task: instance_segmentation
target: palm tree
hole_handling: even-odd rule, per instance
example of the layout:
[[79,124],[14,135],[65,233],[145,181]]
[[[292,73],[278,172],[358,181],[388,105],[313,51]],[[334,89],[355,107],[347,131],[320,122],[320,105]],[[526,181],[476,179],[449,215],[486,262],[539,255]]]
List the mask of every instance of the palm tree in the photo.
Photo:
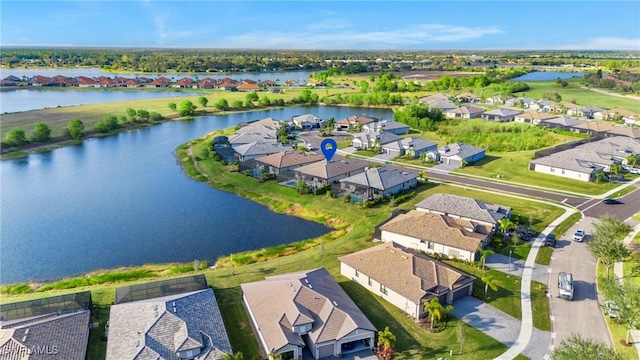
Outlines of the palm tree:
[[610,169],[609,169],[611,174],[615,175],[619,174],[622,170],[623,169],[621,164],[617,163],[613,163],[610,167]]
[[428,302],[423,303],[424,309],[428,314],[430,318],[431,322],[431,330],[433,327],[436,317],[439,321],[444,313],[445,314],[454,309],[452,305],[447,305],[446,307],[439,303],[438,297],[434,297]]
[[596,170],[594,174],[595,174],[594,181],[596,184],[600,184],[606,178],[603,172],[604,171]]
[[396,338],[396,336],[390,331],[387,325],[383,331],[378,331],[378,338],[377,345],[379,349],[379,353],[382,357],[382,358],[386,360],[390,359],[393,352],[393,348]]
[[637,166],[640,162],[640,155],[632,155],[626,158],[626,160],[628,165],[633,167]]
[[481,258],[480,260],[482,265],[482,269],[485,269],[485,263],[487,256],[495,254],[496,253],[492,250],[488,249],[484,249],[482,250],[481,251]]
[[494,291],[497,291],[498,287],[497,285],[497,281],[493,274],[487,273],[481,279],[481,281],[485,283],[485,299],[487,296],[488,288],[490,288]]
[[224,360],[243,360],[244,358],[243,353],[238,351],[233,356],[228,353],[224,353],[223,358],[224,356]]
[[498,221],[500,228],[502,231],[503,235],[509,230],[513,228],[515,225],[515,224],[511,219],[505,218],[503,218]]

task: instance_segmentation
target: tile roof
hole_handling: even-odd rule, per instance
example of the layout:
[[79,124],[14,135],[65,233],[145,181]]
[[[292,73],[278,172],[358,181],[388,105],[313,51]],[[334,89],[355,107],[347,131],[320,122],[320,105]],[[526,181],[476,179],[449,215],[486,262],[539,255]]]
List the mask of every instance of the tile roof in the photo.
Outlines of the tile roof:
[[451,247],[468,251],[476,251],[487,235],[473,232],[474,224],[467,220],[457,219],[443,215],[416,210],[412,210],[407,213],[399,215],[380,227],[380,230],[411,237],[416,239],[433,242]]
[[251,124],[246,126],[242,127],[236,131],[236,134],[248,133],[257,134],[261,134],[268,135],[272,137],[276,137],[278,129],[277,127]]
[[363,169],[369,165],[366,161],[355,159],[341,159],[339,160],[335,159],[328,162],[326,160],[317,162],[297,168],[295,171],[306,175],[313,176],[326,180],[337,176],[349,173],[356,170]]
[[302,123],[306,122],[311,123],[318,123],[322,121],[323,120],[319,117],[309,113],[310,114],[308,114],[293,116],[291,120],[297,123]]
[[437,296],[447,290],[454,290],[473,281],[474,277],[456,270],[419,252],[408,249],[398,244],[392,242],[383,244],[341,257],[338,260],[363,274],[384,285],[388,288],[417,304],[426,297]]
[[633,138],[640,138],[640,128],[634,127],[617,126],[613,124],[606,123],[595,121],[589,121],[589,122],[581,124],[574,126],[578,129],[588,130],[596,132],[601,132],[613,135],[625,136]]
[[283,145],[279,142],[263,141],[255,142],[233,146],[234,151],[239,154],[243,156],[262,155],[266,155],[288,150],[291,150],[291,147],[287,145]]
[[384,130],[406,129],[409,129],[409,126],[405,124],[395,121],[389,120],[385,120],[380,122],[380,127]]
[[[54,358],[68,360],[85,360],[89,333],[89,324],[91,315],[89,310],[80,310],[68,313],[56,314],[56,313],[8,322],[0,322],[0,359],[7,360],[42,360]],[[46,352],[42,354],[35,354],[27,355],[29,351],[38,347]],[[49,352],[57,351],[57,355],[45,354]]]
[[256,159],[256,161],[279,169],[294,166],[299,166],[323,160],[324,156],[320,154],[315,154],[291,150],[281,152],[268,155]]
[[471,198],[447,194],[436,193],[416,204],[416,208],[457,216],[477,221],[494,224],[508,215],[511,211],[510,207],[495,204],[487,203]]
[[208,289],[191,292],[137,301],[111,306],[109,333],[106,360],[151,359],[179,360],[177,351],[200,348],[201,352],[195,359],[224,359],[224,354],[232,352],[213,290]]
[[383,166],[384,167],[369,169],[363,172],[340,180],[340,182],[357,184],[376,189],[383,190],[383,191],[417,178],[417,175],[413,172],[406,171],[398,168],[390,168]]
[[447,157],[458,156],[462,159],[468,158],[485,151],[485,149],[478,148],[471,145],[460,143],[452,143],[444,146],[437,151],[442,155],[440,156]]
[[229,137],[228,142],[233,145],[246,144],[254,142],[277,142],[277,139],[269,134],[259,133],[243,132],[245,133],[239,133]]
[[267,277],[263,281],[241,284],[242,291],[268,348],[277,351],[288,344],[299,346],[304,346],[304,342],[300,336],[291,331],[291,325],[311,324],[311,329],[307,334],[314,343],[338,340],[358,329],[376,332],[375,328],[357,306],[324,268],[317,269],[299,272]]
[[521,113],[521,111],[511,109],[503,108],[499,108],[489,111],[488,111],[483,114],[488,115],[502,116],[504,117],[509,116],[513,116],[517,115]]
[[533,121],[534,120],[543,120],[552,118],[557,116],[553,114],[536,111],[528,111],[530,112],[525,112],[518,115],[516,115],[516,119],[521,119]]
[[370,123],[377,121],[377,119],[375,118],[357,115],[353,115],[335,122],[337,123],[335,124],[354,124],[358,123],[362,125]]
[[272,127],[276,129],[280,128],[281,124],[283,123],[279,120],[275,119],[268,117],[270,118],[266,118],[256,121],[252,122],[247,126],[265,126]]
[[587,120],[582,120],[564,116],[558,116],[548,119],[543,120],[539,123],[542,124],[552,124],[564,126],[568,127],[572,127],[576,125],[582,124],[587,122]]
[[424,150],[433,147],[436,151],[437,144],[433,142],[422,139],[420,138],[408,137],[401,140],[401,143],[405,149],[413,149],[416,151]]
[[445,245],[451,247],[468,251],[475,252],[487,235],[473,232],[474,224],[466,220],[452,218],[447,216],[434,213],[413,210],[407,213],[399,215],[380,227],[380,230]]
[[475,114],[484,112],[484,109],[479,107],[468,105],[463,105],[450,110],[446,112],[448,112],[456,114]]

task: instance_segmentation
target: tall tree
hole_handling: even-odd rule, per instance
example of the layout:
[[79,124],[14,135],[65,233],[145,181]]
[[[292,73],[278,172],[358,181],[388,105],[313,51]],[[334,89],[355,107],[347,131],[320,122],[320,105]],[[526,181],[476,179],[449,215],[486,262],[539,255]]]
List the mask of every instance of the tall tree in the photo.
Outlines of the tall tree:
[[583,338],[579,333],[574,333],[567,338],[562,340],[559,346],[555,347],[551,354],[551,360],[574,360],[578,359],[593,360],[623,360],[622,356],[618,354],[611,348],[602,342],[590,339]]
[[206,107],[209,101],[206,97],[202,96],[198,98],[199,105],[200,104],[204,108]]
[[482,269],[485,269],[485,264],[487,256],[495,254],[496,253],[492,250],[488,249],[482,249],[481,252],[481,260],[480,258]]
[[31,141],[34,142],[45,142],[50,140],[51,138],[51,129],[47,124],[40,122],[36,122],[34,126],[34,130],[31,136]]
[[623,260],[630,255],[630,251],[621,240],[632,230],[629,225],[610,215],[603,215],[598,222],[594,223],[594,239],[587,243],[587,249],[605,266],[606,272],[606,276],[609,277],[609,271],[611,267],[615,263]]
[[79,119],[73,119],[68,122],[67,126],[67,130],[68,134],[71,138],[75,140],[79,140],[82,136],[84,129],[84,123]]
[[429,317],[431,321],[431,326],[432,330],[436,319],[439,321],[443,315],[453,310],[453,306],[450,305],[444,306],[440,303],[437,297],[433,297],[429,302],[425,302],[423,306]]
[[490,273],[486,273],[485,275],[481,277],[481,281],[485,283],[485,298],[487,297],[488,289],[490,288],[494,291],[498,291],[497,280],[494,275]]
[[194,114],[196,109],[196,106],[189,100],[182,100],[178,106],[178,114],[181,116],[190,116]]
[[396,336],[390,331],[387,325],[383,331],[378,331],[378,338],[377,345],[379,349],[379,353],[384,360],[389,360],[393,353],[393,348],[395,344]]
[[168,108],[174,111],[178,110],[177,109],[177,107],[176,103],[172,102],[171,102],[169,103],[168,104]]
[[515,227],[515,223],[510,219],[506,218],[503,218],[498,221],[500,228],[503,234],[507,233],[506,232],[514,227]]

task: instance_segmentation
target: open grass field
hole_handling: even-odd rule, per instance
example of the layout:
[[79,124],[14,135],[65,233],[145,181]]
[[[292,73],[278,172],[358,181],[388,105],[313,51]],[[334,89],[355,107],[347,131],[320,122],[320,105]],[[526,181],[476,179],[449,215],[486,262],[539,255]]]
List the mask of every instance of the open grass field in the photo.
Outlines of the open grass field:
[[562,191],[594,195],[601,194],[618,186],[620,184],[612,183],[604,183],[598,184],[591,182],[585,182],[536,172],[528,170],[528,164],[533,158],[534,150],[528,151],[497,153],[487,153],[486,157],[473,165],[462,168],[458,168],[455,172],[462,175],[468,174],[486,177],[535,186],[539,186]]
[[553,90],[562,96],[562,101],[567,101],[574,99],[578,105],[588,105],[595,106],[607,109],[620,108],[640,114],[640,101],[629,98],[618,97],[599,93],[585,89],[581,89],[580,79],[567,79],[569,86],[563,90],[554,80],[548,81],[533,81],[527,82],[530,88],[528,92],[514,94],[514,96],[524,96],[534,98],[542,99],[544,94]]

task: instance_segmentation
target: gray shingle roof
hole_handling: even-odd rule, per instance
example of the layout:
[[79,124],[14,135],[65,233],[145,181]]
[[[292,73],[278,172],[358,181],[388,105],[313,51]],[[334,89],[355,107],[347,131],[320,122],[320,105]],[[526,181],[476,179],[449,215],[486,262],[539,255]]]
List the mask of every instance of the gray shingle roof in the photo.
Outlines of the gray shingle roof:
[[503,108],[499,108],[483,113],[486,115],[502,116],[504,117],[509,116],[513,116],[517,115],[521,113],[521,111],[510,109]]
[[402,137],[389,132],[383,132],[376,135],[376,138],[380,145],[382,145],[390,143],[395,141],[402,140]]
[[408,129],[409,127],[408,125],[398,122],[389,120],[385,120],[380,122],[380,127],[384,130],[404,129]]
[[233,145],[247,144],[254,142],[277,142],[276,138],[270,135],[262,133],[253,133],[247,132],[245,133],[239,133],[232,136],[228,139],[228,142]]
[[445,146],[439,149],[438,150],[441,156],[445,157],[458,156],[463,159],[466,159],[485,151],[484,149],[478,148],[471,145],[460,143],[453,143]]
[[[5,360],[42,360],[55,358],[69,360],[85,360],[89,333],[90,310],[81,310],[59,315],[51,314],[9,322],[2,322],[0,327],[0,359]],[[29,357],[27,352],[37,347],[50,352],[57,351],[57,355],[32,353]]]
[[362,173],[357,174],[340,180],[340,182],[357,184],[376,189],[383,190],[383,191],[417,178],[415,173],[406,171],[396,168],[389,168],[384,166],[379,168],[369,169]]
[[194,359],[223,359],[223,353],[231,353],[231,348],[214,294],[211,288],[187,293],[131,302],[112,306],[110,316],[109,336],[107,346],[107,360],[121,360],[146,358],[178,360],[177,350],[181,349],[186,350],[200,347],[201,353]]
[[430,296],[436,296],[447,289],[456,289],[473,281],[474,277],[465,274],[417,252],[406,248],[398,244],[392,242],[386,243],[338,258],[341,262],[357,270],[364,275],[369,277],[417,304],[424,298]]
[[354,159],[341,159],[339,160],[333,160],[329,162],[325,161],[320,161],[297,168],[295,171],[305,175],[314,176],[326,180],[341,175],[346,174],[359,169],[363,169],[369,165],[366,161]]
[[463,197],[454,195],[437,193],[432,195],[416,204],[416,208],[447,214],[458,216],[469,219],[488,223],[495,224],[506,216],[511,213],[511,208],[506,206],[482,202],[482,201],[471,198]]
[[436,150],[437,144],[420,138],[408,137],[402,140],[401,143],[405,149],[413,149],[417,151],[428,149],[433,147],[433,150]]
[[555,124],[569,127],[585,123],[588,121],[586,120],[582,120],[564,116],[560,116],[552,118],[543,120],[542,119],[541,123]]
[[285,146],[278,142],[259,141],[245,144],[238,145],[233,147],[235,152],[243,156],[260,155],[266,155],[280,152],[282,151],[291,150],[291,146]]
[[241,287],[248,305],[255,319],[268,348],[277,351],[288,344],[303,346],[304,343],[299,335],[292,333],[290,325],[302,316],[304,322],[313,321],[308,336],[315,343],[338,340],[358,329],[376,331],[376,329],[357,306],[324,268],[312,270],[267,277],[262,281],[242,284]]

